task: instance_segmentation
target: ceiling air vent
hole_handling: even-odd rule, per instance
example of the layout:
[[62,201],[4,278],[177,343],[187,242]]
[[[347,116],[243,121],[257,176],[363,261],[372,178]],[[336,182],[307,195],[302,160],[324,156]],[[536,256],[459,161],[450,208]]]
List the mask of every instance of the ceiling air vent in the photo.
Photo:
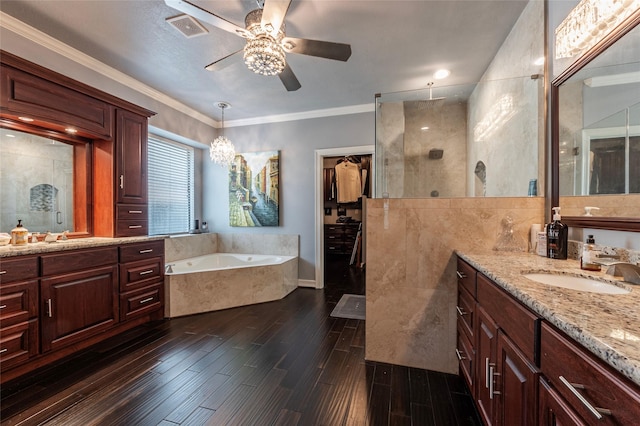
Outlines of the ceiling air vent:
[[208,30],[203,26],[195,19],[187,14],[183,14],[178,16],[166,19],[167,22],[183,34],[185,37],[190,38],[209,33]]

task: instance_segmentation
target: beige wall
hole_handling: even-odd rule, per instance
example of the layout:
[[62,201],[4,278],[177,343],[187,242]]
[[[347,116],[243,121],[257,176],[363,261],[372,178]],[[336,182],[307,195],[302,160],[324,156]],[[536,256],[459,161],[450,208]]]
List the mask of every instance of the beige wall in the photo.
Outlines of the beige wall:
[[455,355],[456,323],[456,266],[454,250],[475,251],[492,249],[498,238],[502,220],[508,215],[514,220],[514,234],[522,239],[525,250],[531,224],[544,222],[544,197],[530,198],[393,199],[389,200],[388,229],[384,227],[384,199],[370,199],[367,203],[367,212],[366,317],[366,359],[371,360],[457,374],[458,367]]

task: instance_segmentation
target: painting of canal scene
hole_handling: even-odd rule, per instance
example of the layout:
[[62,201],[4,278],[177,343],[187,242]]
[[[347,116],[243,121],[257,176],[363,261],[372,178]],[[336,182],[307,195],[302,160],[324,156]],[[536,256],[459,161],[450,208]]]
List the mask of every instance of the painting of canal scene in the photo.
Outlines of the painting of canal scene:
[[229,226],[240,227],[279,226],[279,151],[265,151],[267,152],[243,153],[236,154],[234,161],[229,167]]

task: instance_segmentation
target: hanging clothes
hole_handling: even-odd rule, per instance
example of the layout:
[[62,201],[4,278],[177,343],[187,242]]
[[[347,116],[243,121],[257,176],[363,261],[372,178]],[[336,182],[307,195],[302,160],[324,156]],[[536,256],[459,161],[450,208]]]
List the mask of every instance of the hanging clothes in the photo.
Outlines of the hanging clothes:
[[346,161],[341,161],[335,167],[337,198],[337,203],[348,203],[357,202],[362,194],[362,182],[360,172],[360,166],[349,159]]

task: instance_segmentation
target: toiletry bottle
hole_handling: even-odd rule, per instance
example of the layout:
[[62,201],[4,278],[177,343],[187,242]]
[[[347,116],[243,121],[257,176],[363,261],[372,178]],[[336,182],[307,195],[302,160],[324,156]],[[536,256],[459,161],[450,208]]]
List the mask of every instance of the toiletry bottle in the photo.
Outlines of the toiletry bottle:
[[568,230],[568,226],[561,222],[560,207],[553,207],[554,212],[553,221],[547,227],[547,257],[553,259],[567,259]]
[[595,245],[595,240],[592,234],[587,237],[586,242],[583,246],[582,253],[580,260],[580,265],[581,269],[585,270],[596,271],[600,271],[602,267],[598,264],[593,262],[598,252]]
[[545,226],[545,230],[537,233],[537,243],[536,247],[537,253],[540,256],[546,257],[547,255],[547,247],[546,228],[546,224]]
[[11,234],[11,245],[26,245],[28,242],[28,230],[22,225],[21,220],[18,220],[18,224],[17,224],[16,228],[12,229]]

